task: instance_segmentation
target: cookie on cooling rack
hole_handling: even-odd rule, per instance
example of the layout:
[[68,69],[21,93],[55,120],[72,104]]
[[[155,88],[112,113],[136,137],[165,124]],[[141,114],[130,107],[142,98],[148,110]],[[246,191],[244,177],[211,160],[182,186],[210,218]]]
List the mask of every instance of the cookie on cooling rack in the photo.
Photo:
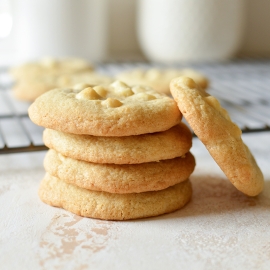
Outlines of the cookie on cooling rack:
[[195,133],[204,144],[209,152],[231,182],[237,189],[250,196],[256,196],[262,191],[264,184],[264,179],[261,171],[247,146],[243,142],[241,138],[241,131],[237,125],[232,122],[226,110],[221,107],[217,99],[201,91],[192,79],[185,77],[180,77],[173,80],[170,85],[172,95],[176,101],[180,110]]
[[65,88],[69,87],[82,88],[86,88],[92,85],[106,85],[112,83],[113,79],[107,76],[99,74],[93,71],[85,71],[83,72],[78,72],[70,74],[60,75],[62,76],[56,75],[41,75],[31,78],[26,78],[18,81],[14,86],[12,90],[15,98],[26,101],[34,101],[38,97],[46,92],[56,88]]
[[104,191],[112,193],[136,193],[161,190],[179,183],[186,180],[194,170],[195,164],[195,160],[192,154],[188,152],[184,156],[172,159],[155,162],[136,164],[124,164],[120,165],[112,164],[106,164],[92,163],[76,160],[62,155],[53,150],[49,150],[44,160],[44,165],[45,169],[49,174],[59,178],[71,184],[77,185],[82,188],[99,191]]
[[[33,102],[38,96],[50,90],[58,87],[60,82],[68,81],[61,76],[67,76],[72,74],[83,73],[89,74],[90,77],[94,74],[93,68],[89,63],[82,59],[74,58],[57,59],[51,58],[44,58],[39,61],[27,63],[20,66],[14,68],[10,70],[12,77],[16,80],[12,90],[14,97],[20,100]],[[97,84],[101,81],[101,76],[96,82]],[[59,75],[62,79],[58,83]]]
[[174,211],[179,209],[186,205],[191,198],[192,192],[191,182],[188,180],[163,190],[157,191],[152,191],[140,193],[120,194],[88,190],[69,184],[64,181],[50,175],[46,174],[40,185],[39,192],[39,196],[42,201],[50,205],[63,208],[75,214],[86,217],[110,220],[122,220],[135,219],[160,215]]
[[45,129],[43,135],[43,139],[46,146],[57,151],[64,155],[75,159],[98,163],[131,164],[150,162],[179,157],[188,152],[192,145],[192,134],[186,125],[182,122],[167,131],[133,136],[111,137],[105,137],[86,135],[69,134],[50,129]]
[[153,68],[145,70],[141,69],[137,69],[125,71],[115,76],[117,79],[122,81],[130,85],[146,85],[151,87],[159,92],[169,94],[170,90],[169,86],[172,79],[180,76],[186,76],[191,78],[195,80],[198,85],[203,89],[207,88],[209,83],[208,79],[203,75],[195,70],[189,69],[184,69],[180,70],[174,69],[160,69]]
[[68,58],[58,59],[51,57],[45,57],[40,60],[33,62],[28,62],[19,66],[15,67],[10,70],[12,77],[16,80],[22,80],[26,79],[30,80],[30,79],[46,75],[55,76],[66,74],[71,74],[76,72],[91,71],[94,69],[93,66],[86,61],[82,59],[76,58]]
[[174,100],[167,96],[159,93],[148,87],[136,86],[131,87],[121,81],[116,81],[108,86],[98,86],[83,88],[60,89],[52,90],[42,95],[33,102],[28,110],[31,120],[38,125],[68,133],[81,134],[85,134],[97,136],[126,136],[157,132],[166,130],[179,123],[182,116]]

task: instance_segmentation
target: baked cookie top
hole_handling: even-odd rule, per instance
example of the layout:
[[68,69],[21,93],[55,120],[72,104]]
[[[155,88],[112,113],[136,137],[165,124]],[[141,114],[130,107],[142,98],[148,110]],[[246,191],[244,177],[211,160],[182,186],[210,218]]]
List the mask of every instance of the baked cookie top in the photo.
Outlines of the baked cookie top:
[[59,152],[66,156],[79,160],[83,160],[88,162],[101,163],[128,164],[134,164],[157,161],[179,157],[188,152],[192,145],[192,135],[188,127],[184,123],[180,123],[166,131],[139,135],[116,137],[109,137],[71,134],[49,129],[45,129],[43,135],[43,140],[46,146]]
[[193,156],[190,152],[181,157],[165,160],[158,162],[152,162],[137,164],[123,164],[119,165],[115,164],[103,164],[86,162],[66,157],[54,150],[50,149],[47,153],[44,160],[44,165],[45,169],[48,173],[65,181],[83,188],[92,190],[123,194],[128,193],[136,193],[161,190],[186,180],[194,170],[195,164],[195,160]]
[[76,87],[65,89],[58,89],[52,90],[38,97],[28,110],[31,120],[38,125],[57,130],[69,133],[80,134],[85,134],[97,136],[126,136],[157,132],[166,130],[180,122],[182,116],[174,100],[167,96],[159,93],[148,87],[136,86],[130,87],[126,84],[120,81],[116,81],[108,86]]
[[262,191],[264,184],[264,179],[261,171],[247,146],[243,142],[241,138],[242,133],[240,129],[236,124],[232,122],[227,111],[221,107],[217,99],[201,91],[194,81],[187,77],[180,77],[173,80],[170,85],[172,95],[176,101],[180,110],[195,133],[204,144],[209,152],[231,182],[237,189],[250,196],[256,196]]
[[76,72],[79,72],[87,70],[94,70],[93,66],[86,61],[82,59],[78,58],[68,58],[58,59],[50,57],[45,57],[37,61],[33,62],[29,62],[13,68],[10,71],[11,75],[17,80],[24,79],[35,78],[36,76],[49,75],[57,75],[68,74]]
[[172,79],[180,76],[186,76],[191,78],[195,80],[198,85],[203,89],[207,88],[209,83],[208,79],[203,75],[195,70],[189,69],[184,69],[180,70],[174,69],[160,69],[152,68],[147,70],[139,69],[129,70],[116,75],[116,78],[130,85],[146,85],[151,87],[159,92],[169,94],[170,90],[169,86]]

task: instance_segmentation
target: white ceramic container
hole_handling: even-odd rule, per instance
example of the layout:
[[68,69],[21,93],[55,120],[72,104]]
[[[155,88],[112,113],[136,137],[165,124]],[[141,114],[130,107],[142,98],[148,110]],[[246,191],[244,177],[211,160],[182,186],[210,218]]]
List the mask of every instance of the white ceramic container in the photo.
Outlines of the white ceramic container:
[[245,0],[138,0],[138,15],[137,20],[138,36],[141,48],[148,59],[154,61],[170,63],[175,63],[183,61],[214,61],[225,60],[235,56],[241,45],[244,33],[245,27],[246,12],[245,7]]
[[28,60],[38,58],[44,56],[61,57],[72,56],[85,58],[92,61],[101,61],[106,58],[107,42],[107,0],[15,0],[11,0],[12,11],[12,15],[14,23],[14,35],[16,50],[21,60]]

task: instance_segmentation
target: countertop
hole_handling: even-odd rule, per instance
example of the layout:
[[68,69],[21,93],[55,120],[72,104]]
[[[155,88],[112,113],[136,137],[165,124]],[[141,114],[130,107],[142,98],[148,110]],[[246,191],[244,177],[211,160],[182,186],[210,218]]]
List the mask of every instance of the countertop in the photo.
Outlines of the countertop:
[[193,196],[191,202],[181,210],[157,217],[137,220],[120,222],[104,221],[80,217],[61,209],[48,206],[40,201],[37,194],[39,184],[44,174],[43,159],[46,151],[30,153],[0,155],[0,269],[6,269],[111,269],[266,269],[270,269],[270,132],[244,134],[243,139],[254,155],[265,176],[265,189],[259,196],[254,198],[248,197],[236,190],[213,160],[200,141],[194,137],[191,151],[195,156],[197,165],[195,171],[190,177],[193,187]]

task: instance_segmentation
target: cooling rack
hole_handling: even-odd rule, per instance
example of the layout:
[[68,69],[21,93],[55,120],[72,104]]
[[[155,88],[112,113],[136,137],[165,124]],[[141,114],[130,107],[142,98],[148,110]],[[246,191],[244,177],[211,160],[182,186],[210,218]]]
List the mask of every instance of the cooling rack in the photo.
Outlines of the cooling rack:
[[[234,62],[201,64],[184,66],[181,65],[173,66],[173,68],[193,68],[205,74],[210,80],[211,84],[208,92],[218,98],[222,106],[227,109],[232,119],[241,129],[243,133],[250,132],[270,131],[270,60],[239,60]],[[27,110],[30,104],[26,102],[19,101],[13,98],[11,89],[13,83],[8,73],[9,67],[2,67],[0,70],[0,154],[38,151],[47,149],[42,140],[42,136],[43,128],[32,123],[28,117]],[[147,63],[109,63],[97,65],[97,70],[102,73],[113,76],[119,72],[129,69],[138,68],[148,68],[155,67],[164,68],[169,67],[164,65],[155,65]]]

